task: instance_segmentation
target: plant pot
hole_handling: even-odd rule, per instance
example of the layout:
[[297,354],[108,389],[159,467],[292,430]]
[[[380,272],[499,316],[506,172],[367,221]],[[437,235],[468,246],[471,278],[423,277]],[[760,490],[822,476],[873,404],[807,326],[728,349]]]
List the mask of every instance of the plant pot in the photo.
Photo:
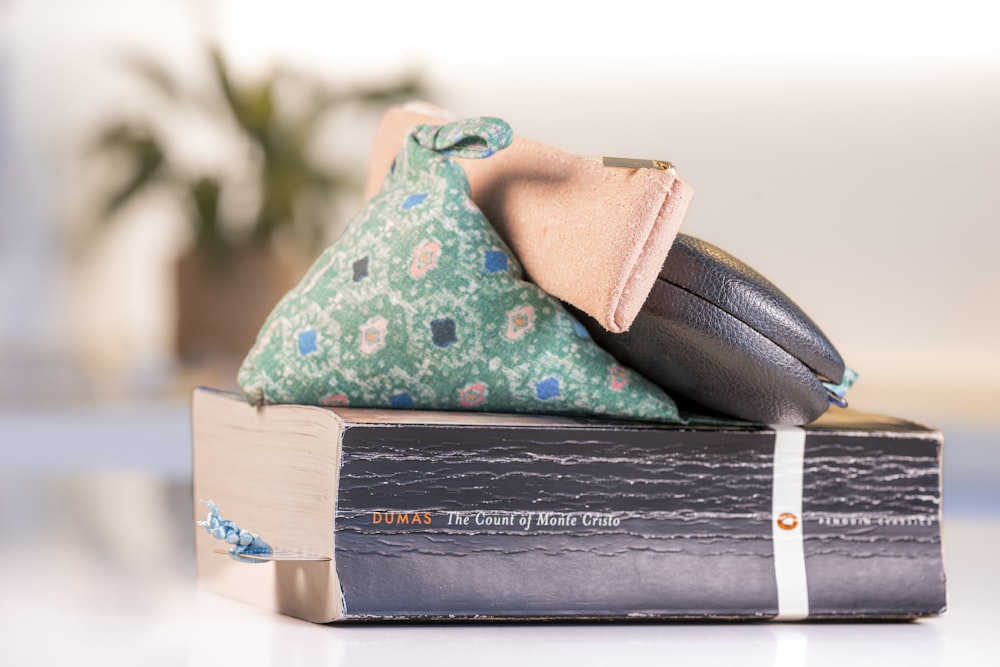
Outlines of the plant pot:
[[306,262],[280,252],[271,244],[257,244],[238,249],[223,261],[208,261],[200,254],[190,251],[180,257],[176,265],[177,310],[176,348],[180,359],[184,364],[229,363],[238,364],[251,347],[262,324],[278,301],[301,277],[307,268]]

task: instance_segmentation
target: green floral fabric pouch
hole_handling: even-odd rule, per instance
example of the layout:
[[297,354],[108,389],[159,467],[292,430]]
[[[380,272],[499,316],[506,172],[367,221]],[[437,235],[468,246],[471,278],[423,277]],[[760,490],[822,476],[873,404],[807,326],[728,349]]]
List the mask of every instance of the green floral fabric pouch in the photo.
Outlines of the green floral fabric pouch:
[[662,390],[621,364],[590,339],[586,331],[557,300],[526,280],[519,262],[472,201],[465,172],[450,156],[485,159],[510,144],[514,133],[503,120],[480,117],[439,126],[422,125],[410,133],[380,193],[371,199],[352,221],[343,237],[320,256],[299,284],[282,299],[265,322],[237,377],[252,404],[277,403],[605,416],[660,421],[681,421],[675,404]]

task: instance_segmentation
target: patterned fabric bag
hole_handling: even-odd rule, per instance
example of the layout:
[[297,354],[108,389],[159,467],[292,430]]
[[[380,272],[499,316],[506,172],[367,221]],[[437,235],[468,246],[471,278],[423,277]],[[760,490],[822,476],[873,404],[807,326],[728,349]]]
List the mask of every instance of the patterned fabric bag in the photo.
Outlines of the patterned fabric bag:
[[354,218],[342,238],[322,254],[299,284],[276,305],[239,371],[238,380],[252,404],[277,403],[605,416],[660,421],[681,421],[675,404],[662,390],[619,363],[590,339],[585,329],[555,299],[525,279],[520,264],[470,198],[468,181],[461,167],[447,156],[486,158],[509,145],[513,135],[507,123],[495,118],[476,118],[440,126],[422,125],[410,133],[381,191]]

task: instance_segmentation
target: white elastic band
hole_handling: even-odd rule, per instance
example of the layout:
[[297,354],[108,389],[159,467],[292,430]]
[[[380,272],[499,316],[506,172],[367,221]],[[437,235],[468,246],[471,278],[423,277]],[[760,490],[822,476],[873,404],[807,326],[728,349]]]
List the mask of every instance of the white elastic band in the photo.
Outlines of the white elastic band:
[[788,621],[805,619],[809,613],[809,602],[803,543],[802,495],[805,441],[806,433],[802,428],[791,426],[775,425],[774,469],[774,480],[772,502],[772,529],[774,560],[778,599],[778,614],[773,620]]

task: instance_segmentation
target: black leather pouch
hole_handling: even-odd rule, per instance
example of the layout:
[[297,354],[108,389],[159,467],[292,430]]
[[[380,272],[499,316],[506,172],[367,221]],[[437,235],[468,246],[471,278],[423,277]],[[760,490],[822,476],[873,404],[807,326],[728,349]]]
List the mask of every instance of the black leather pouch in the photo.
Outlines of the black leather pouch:
[[832,403],[845,404],[832,387],[845,381],[845,364],[836,349],[806,314],[771,282],[736,258],[713,245],[689,236],[679,234],[650,294],[629,331],[619,334],[610,333],[586,315],[577,314],[595,340],[612,354],[672,394],[728,416],[761,423],[802,424],[816,420]]

